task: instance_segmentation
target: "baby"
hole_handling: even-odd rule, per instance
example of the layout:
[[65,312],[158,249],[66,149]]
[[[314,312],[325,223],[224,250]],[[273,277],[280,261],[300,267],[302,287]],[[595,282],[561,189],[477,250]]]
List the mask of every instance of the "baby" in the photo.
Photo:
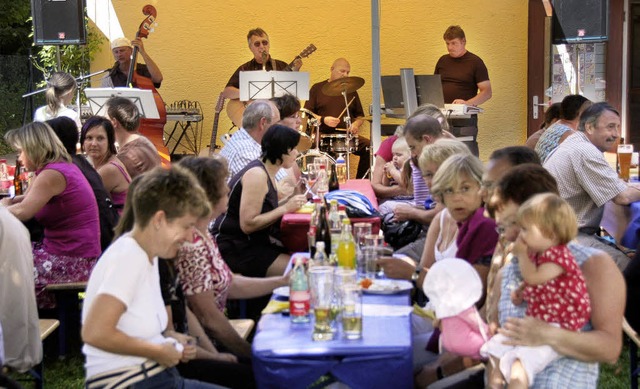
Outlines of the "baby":
[[[566,245],[577,235],[577,221],[573,209],[560,197],[551,193],[543,193],[535,196],[523,204],[518,212],[518,224],[521,230],[512,252],[518,260],[524,283],[520,288],[512,293],[513,304],[520,305],[525,300],[528,306],[525,314],[571,331],[578,331],[588,322],[591,313],[590,302],[584,278],[573,256]],[[483,354],[489,355],[493,361],[489,381],[490,387],[502,387],[504,379],[508,382],[510,387],[527,387],[533,384],[536,375],[560,355],[548,345],[533,347],[505,345],[510,340],[500,333],[490,340],[482,349]]]
[[402,203],[409,204],[413,204],[411,192],[412,187],[411,178],[411,168],[409,164],[409,160],[411,155],[409,147],[404,137],[400,137],[392,144],[392,161],[388,162],[384,165],[384,173],[382,183],[385,186],[391,186],[398,185],[405,189],[406,194],[393,197],[381,204],[379,211],[382,216],[392,213],[397,205]]

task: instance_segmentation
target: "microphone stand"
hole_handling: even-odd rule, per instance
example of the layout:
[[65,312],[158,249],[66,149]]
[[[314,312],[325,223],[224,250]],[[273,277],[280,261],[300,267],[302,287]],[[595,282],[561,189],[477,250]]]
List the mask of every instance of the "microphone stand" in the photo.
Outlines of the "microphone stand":
[[344,119],[347,128],[346,145],[346,161],[347,175],[347,179],[350,179],[350,148],[352,135],[351,132],[351,128],[352,126],[350,113],[349,108],[349,103],[347,99],[346,87],[342,92],[343,97],[345,102],[345,106],[346,112]]

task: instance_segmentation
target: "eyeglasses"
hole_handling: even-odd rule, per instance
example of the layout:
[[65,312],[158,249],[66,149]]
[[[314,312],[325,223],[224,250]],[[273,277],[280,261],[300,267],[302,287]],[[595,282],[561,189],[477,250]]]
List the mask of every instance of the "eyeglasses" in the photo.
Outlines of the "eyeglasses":
[[468,196],[472,194],[476,194],[478,190],[478,189],[471,186],[464,185],[466,186],[462,186],[459,190],[455,190],[452,188],[448,188],[443,190],[442,193],[443,197],[449,198],[455,196],[453,195],[459,194],[463,196]]
[[296,119],[300,119],[300,117],[301,117],[299,112],[297,112],[293,114],[288,116],[287,118]]
[[260,45],[264,46],[268,46],[269,45],[269,41],[267,40],[263,40],[261,41],[256,41],[253,43],[254,47],[260,47]]

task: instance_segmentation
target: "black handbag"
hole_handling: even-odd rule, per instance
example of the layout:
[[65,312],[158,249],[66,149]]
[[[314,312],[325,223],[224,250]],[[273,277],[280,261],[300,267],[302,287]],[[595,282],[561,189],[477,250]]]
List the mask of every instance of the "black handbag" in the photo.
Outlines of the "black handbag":
[[392,220],[394,216],[392,212],[384,216],[381,227],[383,231],[385,241],[396,250],[407,245],[417,240],[422,230],[422,225],[412,220],[408,220],[400,222]]

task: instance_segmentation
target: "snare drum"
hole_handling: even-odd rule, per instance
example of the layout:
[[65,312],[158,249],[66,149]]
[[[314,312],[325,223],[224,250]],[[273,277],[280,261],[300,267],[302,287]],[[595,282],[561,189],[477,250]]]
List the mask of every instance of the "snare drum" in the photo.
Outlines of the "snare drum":
[[299,111],[299,115],[301,120],[301,124],[298,130],[301,136],[297,149],[301,152],[303,152],[311,148],[315,139],[316,130],[319,125],[319,121],[317,115],[310,111],[302,107]]
[[357,147],[357,136],[353,136],[349,141],[346,134],[322,134],[320,138],[320,149],[325,152],[334,154],[351,152],[350,153],[356,152]]

